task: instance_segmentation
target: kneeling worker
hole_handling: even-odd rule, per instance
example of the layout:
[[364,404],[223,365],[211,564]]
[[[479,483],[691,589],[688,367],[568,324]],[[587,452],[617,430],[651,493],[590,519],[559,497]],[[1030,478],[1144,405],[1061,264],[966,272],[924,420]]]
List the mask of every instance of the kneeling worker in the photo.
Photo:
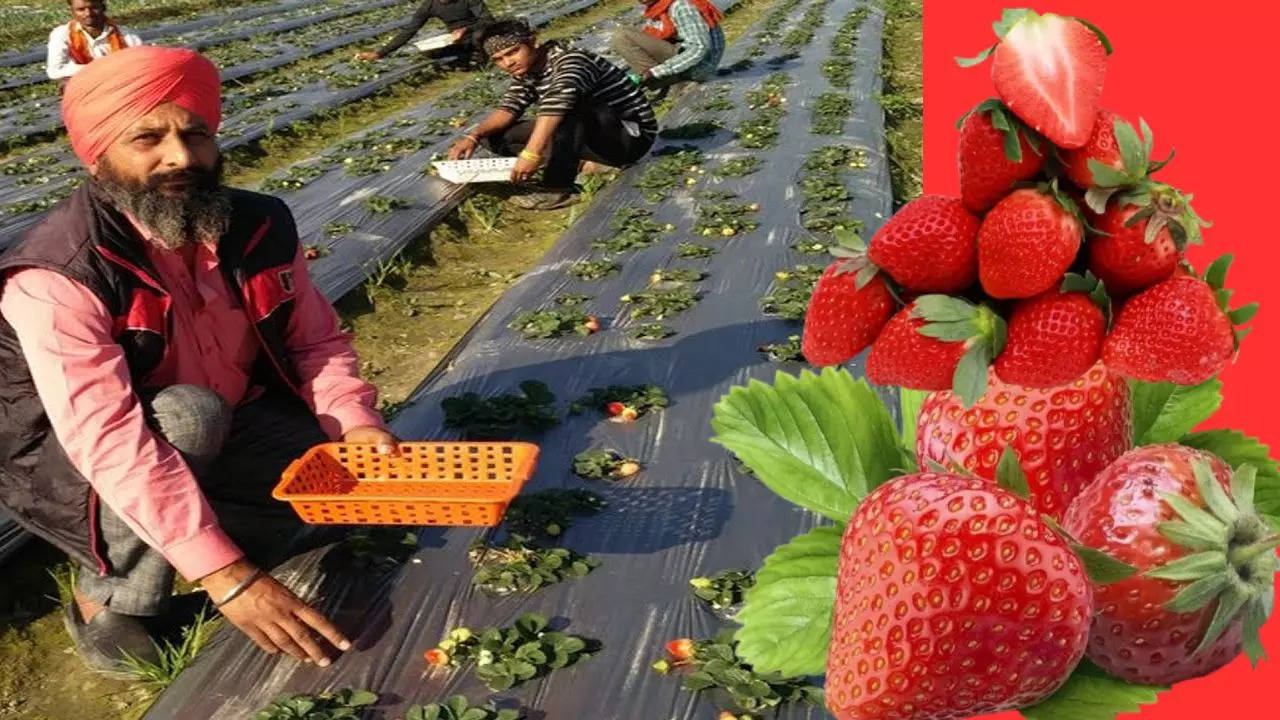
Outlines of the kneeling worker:
[[[620,68],[599,55],[553,41],[537,45],[532,29],[522,21],[504,18],[481,29],[477,39],[487,56],[515,79],[497,107],[450,149],[449,159],[469,158],[483,139],[495,154],[519,158],[510,178],[514,183],[527,182],[540,167],[544,171],[542,184],[532,193],[511,198],[514,205],[527,209],[552,209],[571,204],[575,199],[574,179],[583,160],[614,167],[631,164],[645,155],[653,146],[657,132],[656,116],[647,98]],[[537,119],[519,121],[526,110],[537,103]]]
[[633,81],[648,87],[661,89],[685,82],[703,82],[714,76],[725,50],[725,38],[721,23],[724,14],[709,0],[641,0],[645,7],[646,26],[641,30],[623,28],[616,31],[611,40],[611,48],[626,61],[631,68]]
[[471,59],[480,54],[473,38],[476,25],[493,19],[483,0],[424,0],[401,31],[378,50],[358,53],[355,59],[371,61],[386,57],[410,41],[414,36],[430,19],[437,18],[444,22],[447,30],[452,36],[453,41],[450,45],[426,51],[427,56],[438,59],[449,58]]

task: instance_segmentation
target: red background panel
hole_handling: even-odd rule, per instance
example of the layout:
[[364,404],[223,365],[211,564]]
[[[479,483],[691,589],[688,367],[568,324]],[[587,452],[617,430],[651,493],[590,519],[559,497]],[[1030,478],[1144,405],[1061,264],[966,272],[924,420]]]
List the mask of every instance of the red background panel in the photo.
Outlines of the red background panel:
[[[1215,4],[1160,2],[1153,0],[1064,0],[1057,2],[1007,5],[1082,17],[1101,27],[1116,48],[1108,63],[1103,104],[1136,125],[1139,115],[1147,120],[1155,136],[1155,157],[1163,158],[1175,146],[1178,156],[1156,177],[1194,195],[1194,208],[1214,226],[1204,229],[1205,244],[1188,252],[1199,270],[1225,251],[1236,255],[1226,283],[1236,291],[1233,306],[1257,300],[1262,307],[1237,361],[1222,374],[1225,399],[1222,409],[1204,428],[1231,427],[1259,437],[1274,449],[1280,448],[1280,299],[1280,235],[1274,215],[1280,207],[1274,176],[1280,161],[1271,112],[1280,83],[1280,3],[1226,1]],[[925,192],[958,195],[955,122],[965,111],[995,93],[990,80],[990,61],[966,70],[955,65],[954,56],[971,57],[997,40],[990,26],[1006,5],[988,0],[924,0]],[[1263,640],[1273,659],[1253,670],[1243,657],[1209,677],[1181,683],[1134,717],[1167,720],[1213,717],[1280,717],[1274,697],[1280,678],[1280,612],[1264,627]]]

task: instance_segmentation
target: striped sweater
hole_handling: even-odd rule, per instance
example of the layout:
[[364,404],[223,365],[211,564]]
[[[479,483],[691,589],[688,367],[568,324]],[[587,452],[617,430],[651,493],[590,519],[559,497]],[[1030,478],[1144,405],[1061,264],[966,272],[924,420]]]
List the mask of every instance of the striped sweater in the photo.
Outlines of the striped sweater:
[[498,106],[519,117],[536,102],[538,116],[559,116],[569,114],[582,104],[586,106],[610,105],[623,120],[634,123],[642,136],[652,138],[658,131],[657,120],[651,105],[639,87],[628,78],[624,71],[599,55],[551,41],[542,46],[546,53],[545,61],[539,69],[532,70],[523,77],[515,79]]

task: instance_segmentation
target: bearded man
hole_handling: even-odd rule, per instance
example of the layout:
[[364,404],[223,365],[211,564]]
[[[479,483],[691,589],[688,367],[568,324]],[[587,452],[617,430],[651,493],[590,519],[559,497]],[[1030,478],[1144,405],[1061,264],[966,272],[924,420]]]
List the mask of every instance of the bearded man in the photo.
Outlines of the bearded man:
[[79,566],[74,602],[66,609],[66,625],[80,655],[94,669],[116,669],[124,654],[156,660],[151,635],[170,603],[175,571],[202,586],[224,617],[268,652],[284,652],[325,667],[350,642],[328,620],[263,571],[288,555],[302,526],[289,507],[269,497],[285,466],[315,444],[340,439],[395,453],[396,442],[375,410],[376,390],[359,378],[357,359],[331,307],[309,278],[291,213],[280,199],[223,186],[221,153],[215,141],[221,106],[218,70],[207,59],[191,50],[147,46],[124,49],[96,60],[70,79],[61,106],[73,151],[89,171],[89,181],[0,257],[0,505],[31,531],[65,551]]

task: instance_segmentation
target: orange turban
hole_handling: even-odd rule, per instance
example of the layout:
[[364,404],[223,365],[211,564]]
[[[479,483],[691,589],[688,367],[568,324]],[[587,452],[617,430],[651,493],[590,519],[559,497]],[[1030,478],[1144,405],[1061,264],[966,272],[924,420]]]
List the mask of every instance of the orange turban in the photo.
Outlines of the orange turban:
[[217,68],[206,58],[193,50],[153,46],[137,46],[114,52],[87,65],[70,79],[64,91],[61,108],[63,120],[74,152],[84,165],[93,166],[105,152],[128,128],[162,104],[172,102],[202,118],[212,132],[216,132],[221,119],[220,77]]

